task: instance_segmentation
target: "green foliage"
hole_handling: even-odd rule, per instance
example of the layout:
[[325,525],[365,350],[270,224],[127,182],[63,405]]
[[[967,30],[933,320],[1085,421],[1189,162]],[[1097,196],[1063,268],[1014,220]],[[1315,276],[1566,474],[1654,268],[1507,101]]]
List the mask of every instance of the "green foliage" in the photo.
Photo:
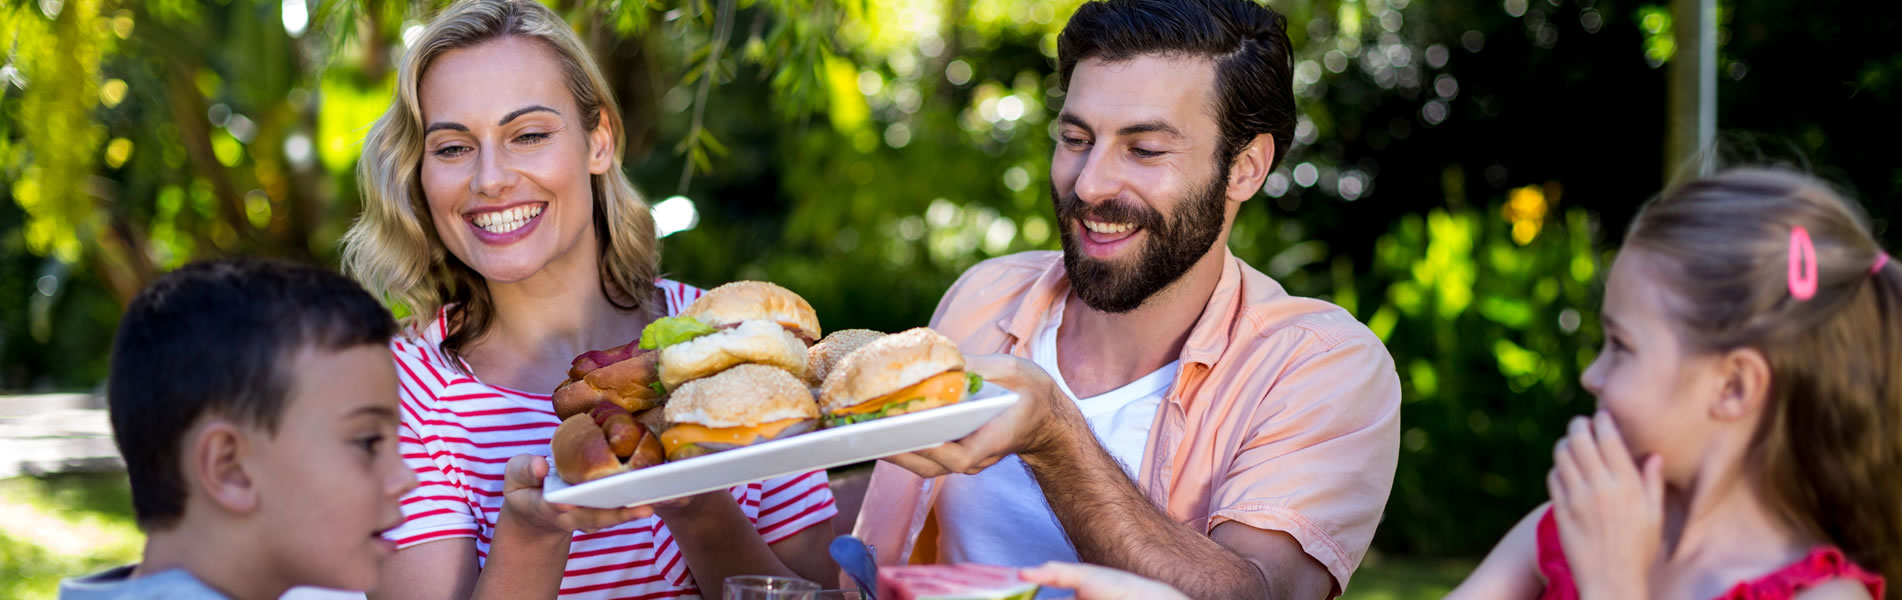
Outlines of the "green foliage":
[[1666,62],[1674,55],[1676,48],[1673,25],[1673,15],[1667,7],[1656,5],[1647,5],[1640,8],[1635,18],[1645,35],[1644,50],[1646,61],[1653,66],[1659,66]]
[[124,473],[83,473],[55,476],[0,479],[0,597],[24,600],[55,599],[59,580],[138,561],[144,539],[134,524],[128,484]]
[[[1553,447],[1568,416],[1593,410],[1593,400],[1577,386],[1578,377],[1596,355],[1599,265],[1594,253],[1596,223],[1588,213],[1575,209],[1553,216],[1538,235],[1522,245],[1511,236],[1513,224],[1496,212],[1434,210],[1423,216],[1406,216],[1378,244],[1372,279],[1389,282],[1381,305],[1363,316],[1395,356],[1403,387],[1401,460],[1394,491],[1380,534],[1384,547],[1431,557],[1481,552],[1495,540],[1472,532],[1503,532],[1545,496],[1543,484]],[[1460,517],[1447,518],[1454,506]]]
[[35,3],[16,3],[0,8],[0,27],[8,32],[4,47],[17,48],[11,64],[27,78],[25,93],[20,94],[19,136],[28,140],[59,140],[55,143],[31,144],[21,149],[32,153],[23,168],[9,163],[9,171],[19,168],[17,179],[12,177],[11,195],[28,217],[24,233],[29,250],[38,254],[52,254],[67,262],[76,261],[92,232],[102,225],[94,212],[96,192],[87,189],[86,180],[91,175],[103,137],[103,129],[91,116],[100,99],[99,63],[107,48],[108,22],[100,16],[100,0],[73,0],[52,5],[60,8],[55,14],[45,15]]
[[0,569],[0,593],[10,598],[55,598],[58,580],[71,575],[63,562],[51,556],[46,550],[31,542],[0,533]]
[[1443,598],[1472,572],[1476,563],[1463,560],[1403,559],[1375,554],[1368,557],[1354,575],[1340,599],[1345,600],[1438,600]]

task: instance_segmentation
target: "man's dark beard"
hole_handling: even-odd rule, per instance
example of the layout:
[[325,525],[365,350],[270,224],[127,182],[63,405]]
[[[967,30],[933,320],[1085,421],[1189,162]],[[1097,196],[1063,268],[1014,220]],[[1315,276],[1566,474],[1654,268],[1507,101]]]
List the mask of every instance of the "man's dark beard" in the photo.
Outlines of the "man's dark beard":
[[[1146,205],[1114,199],[1093,206],[1085,204],[1073,193],[1059,197],[1053,185],[1051,192],[1058,221],[1066,271],[1079,298],[1091,308],[1110,313],[1126,313],[1139,307],[1154,295],[1177,280],[1210,250],[1221,231],[1224,219],[1226,169],[1219,169],[1215,177],[1204,185],[1189,191],[1170,220]],[[1084,256],[1073,228],[1085,217],[1101,222],[1134,224],[1149,234],[1133,265],[1114,263]]]

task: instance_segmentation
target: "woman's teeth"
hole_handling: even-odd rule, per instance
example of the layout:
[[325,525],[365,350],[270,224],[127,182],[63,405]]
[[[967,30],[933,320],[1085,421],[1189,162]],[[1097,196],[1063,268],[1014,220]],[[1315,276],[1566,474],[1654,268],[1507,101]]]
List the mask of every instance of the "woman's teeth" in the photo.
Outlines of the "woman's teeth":
[[544,208],[540,205],[520,206],[505,210],[485,212],[476,215],[471,219],[475,225],[491,233],[503,234],[519,229],[541,213]]
[[1135,228],[1134,224],[1126,223],[1111,223],[1087,220],[1083,220],[1083,224],[1089,231],[1101,234],[1114,234],[1127,232]]

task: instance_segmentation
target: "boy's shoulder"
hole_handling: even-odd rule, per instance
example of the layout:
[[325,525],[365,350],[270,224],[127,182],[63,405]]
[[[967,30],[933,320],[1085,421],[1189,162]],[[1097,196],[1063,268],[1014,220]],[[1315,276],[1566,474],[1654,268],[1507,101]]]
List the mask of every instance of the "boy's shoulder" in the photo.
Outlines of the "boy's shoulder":
[[59,596],[60,600],[106,600],[124,598],[164,598],[168,600],[225,600],[226,596],[211,588],[183,569],[174,569],[133,579],[131,576],[137,565],[125,565],[90,575],[64,580],[60,583]]

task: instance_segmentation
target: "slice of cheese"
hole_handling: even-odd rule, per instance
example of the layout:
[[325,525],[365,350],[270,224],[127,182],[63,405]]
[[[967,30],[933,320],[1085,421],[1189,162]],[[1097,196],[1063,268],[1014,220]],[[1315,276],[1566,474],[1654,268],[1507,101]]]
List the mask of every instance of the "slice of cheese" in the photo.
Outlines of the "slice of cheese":
[[963,371],[953,370],[936,375],[912,385],[854,406],[831,410],[830,415],[846,415],[876,412],[891,402],[923,397],[940,398],[960,398],[968,382]]
[[671,455],[684,445],[700,443],[720,443],[740,445],[750,444],[761,439],[771,439],[787,428],[799,423],[805,419],[794,418],[753,426],[712,428],[694,424],[677,424],[661,434],[660,439],[665,453]]

